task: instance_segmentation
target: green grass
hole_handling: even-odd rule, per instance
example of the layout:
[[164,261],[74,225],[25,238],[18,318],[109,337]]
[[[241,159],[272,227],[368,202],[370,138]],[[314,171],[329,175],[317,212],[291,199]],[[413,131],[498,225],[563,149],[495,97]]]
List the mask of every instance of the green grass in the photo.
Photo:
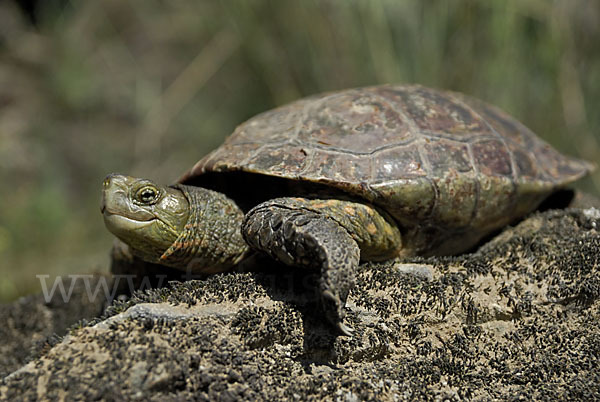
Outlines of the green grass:
[[[550,2],[539,0],[474,0],[464,1],[386,0],[273,1],[257,0],[161,2],[146,0],[125,1],[72,1],[63,9],[44,8],[38,28],[30,26],[11,2],[0,3],[0,141],[0,274],[0,301],[38,290],[37,273],[54,275],[107,269],[111,237],[104,229],[98,205],[101,181],[108,172],[122,172],[170,182],[221,141],[235,126],[256,113],[311,93],[365,85],[414,82],[466,92],[504,108],[563,152],[598,161],[600,123],[600,3],[581,0]],[[581,183],[586,190],[599,194],[600,175]]]

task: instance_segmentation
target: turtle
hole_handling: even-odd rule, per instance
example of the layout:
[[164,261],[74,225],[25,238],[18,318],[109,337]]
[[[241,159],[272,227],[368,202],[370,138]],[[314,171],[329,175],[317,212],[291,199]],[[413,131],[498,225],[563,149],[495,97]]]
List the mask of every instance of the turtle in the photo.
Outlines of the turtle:
[[353,277],[360,261],[381,261],[410,256],[453,255],[471,250],[487,235],[535,210],[547,196],[594,170],[592,163],[561,155],[522,124],[498,108],[464,94],[416,85],[384,85],[343,90],[310,96],[260,114],[239,125],[221,146],[202,158],[173,185],[163,186],[149,180],[111,173],[103,182],[102,211],[106,228],[120,239],[136,259],[153,264],[206,274],[229,271],[253,253],[262,253],[286,266],[304,267],[317,273],[320,302],[325,318],[347,336],[353,332],[344,322],[346,298],[354,285]]

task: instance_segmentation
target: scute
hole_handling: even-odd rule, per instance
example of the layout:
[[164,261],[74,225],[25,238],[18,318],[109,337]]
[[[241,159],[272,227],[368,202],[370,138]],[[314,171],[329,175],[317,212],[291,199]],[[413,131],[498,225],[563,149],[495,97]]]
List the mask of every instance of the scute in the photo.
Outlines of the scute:
[[273,175],[287,177],[294,175],[296,171],[303,169],[306,163],[307,158],[307,154],[300,145],[289,144],[284,147],[276,145],[266,145],[260,148],[244,161],[244,165],[248,170],[256,172],[268,171]]
[[372,91],[351,90],[324,97],[305,106],[297,129],[296,140],[303,144],[315,147],[326,147],[344,151],[348,153],[371,153],[376,150],[384,147],[409,141],[415,138],[407,122],[385,98]]
[[373,174],[370,183],[374,184],[376,183],[387,182],[393,179],[401,178],[406,179],[427,176],[428,173],[425,167],[418,143],[414,143],[406,145],[400,145],[379,151],[372,156]]
[[258,115],[239,126],[221,147],[206,156],[181,178],[182,182],[190,181],[208,172],[241,171],[293,180],[323,183],[378,205],[407,227],[420,225],[428,228],[416,243],[429,241],[431,236],[443,243],[444,233],[481,229],[507,223],[520,214],[532,209],[551,191],[583,176],[593,168],[589,163],[561,155],[520,123],[495,107],[461,94],[413,86],[375,86],[312,96]]
[[398,106],[413,122],[416,129],[422,132],[430,132],[439,134],[443,136],[449,134],[456,138],[463,137],[468,138],[473,135],[491,134],[490,127],[480,117],[464,104],[457,102],[456,98],[447,92],[442,92],[416,86],[407,90],[403,87],[390,88],[381,92],[396,102]]
[[462,173],[473,171],[474,167],[470,159],[468,144],[444,139],[440,139],[436,141],[426,141],[422,146],[431,166],[432,171],[435,176],[443,176],[447,171],[452,170]]
[[510,152],[501,139],[484,139],[486,140],[476,142],[471,145],[474,161],[479,173],[485,176],[503,176],[509,178],[513,178],[512,159]]
[[364,181],[364,177],[371,177],[371,159],[370,155],[342,154],[341,156],[339,151],[335,151],[324,149],[315,148],[310,150],[310,164],[305,171],[310,173],[315,180],[322,181],[330,181],[342,183],[344,182],[351,186],[357,186]]

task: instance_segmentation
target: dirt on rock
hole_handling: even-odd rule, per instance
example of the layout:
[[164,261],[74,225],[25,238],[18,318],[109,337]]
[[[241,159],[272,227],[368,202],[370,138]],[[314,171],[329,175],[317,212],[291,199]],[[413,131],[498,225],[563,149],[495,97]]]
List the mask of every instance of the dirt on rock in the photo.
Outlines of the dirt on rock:
[[[320,313],[312,291],[315,278],[303,272],[273,265],[260,272],[219,274],[203,280],[170,283],[166,287],[137,293],[130,300],[113,303],[100,318],[71,327],[66,336],[36,348],[21,369],[14,365],[24,362],[23,352],[10,359],[7,345],[14,345],[19,334],[43,333],[48,321],[35,298],[26,303],[31,325],[3,334],[3,373],[12,372],[1,381],[0,394],[3,399],[39,399],[260,400],[319,400],[510,399],[600,399],[600,209],[558,209],[534,214],[513,228],[507,229],[474,253],[455,257],[419,258],[360,266],[356,287],[349,297],[346,322],[356,331],[353,337],[335,335]],[[18,302],[0,308],[1,320],[24,321]]]

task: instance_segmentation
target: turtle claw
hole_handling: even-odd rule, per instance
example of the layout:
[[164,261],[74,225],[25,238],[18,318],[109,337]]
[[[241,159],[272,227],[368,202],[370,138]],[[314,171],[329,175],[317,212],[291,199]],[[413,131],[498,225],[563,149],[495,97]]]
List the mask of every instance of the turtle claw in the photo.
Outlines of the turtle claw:
[[354,335],[354,329],[346,325],[342,322],[340,322],[337,324],[337,328],[343,335],[351,337]]
[[324,290],[321,294],[322,305],[326,318],[338,331],[347,336],[352,336],[354,332],[352,328],[344,324],[343,321],[344,314],[343,307],[344,303],[330,290]]

